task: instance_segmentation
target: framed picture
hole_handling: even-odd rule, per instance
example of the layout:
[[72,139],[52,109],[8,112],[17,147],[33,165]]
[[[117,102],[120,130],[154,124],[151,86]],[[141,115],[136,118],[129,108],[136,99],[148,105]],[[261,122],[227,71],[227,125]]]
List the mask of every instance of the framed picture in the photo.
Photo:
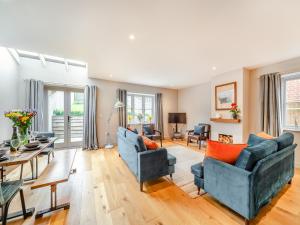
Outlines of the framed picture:
[[224,84],[216,86],[215,87],[215,109],[218,110],[230,110],[231,106],[232,103],[236,103],[237,101],[237,82],[233,82]]

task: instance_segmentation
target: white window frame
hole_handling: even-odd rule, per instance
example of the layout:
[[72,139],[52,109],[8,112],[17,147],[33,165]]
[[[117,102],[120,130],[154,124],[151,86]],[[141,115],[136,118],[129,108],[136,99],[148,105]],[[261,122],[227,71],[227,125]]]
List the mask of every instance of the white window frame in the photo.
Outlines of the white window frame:
[[[155,95],[151,94],[147,94],[139,93],[128,92],[127,95],[127,96],[131,96],[131,111],[133,114],[135,110],[134,97],[136,96],[138,97],[142,97],[142,113],[144,118],[143,119],[142,123],[149,123],[145,121],[145,98],[147,97],[151,97],[152,99],[152,115],[153,117],[152,122],[155,122]],[[127,121],[129,125],[136,125],[140,123],[134,120],[130,123],[129,124],[128,119],[127,117]]]
[[286,105],[286,85],[287,81],[296,80],[300,79],[300,72],[296,72],[296,73],[287,74],[282,76],[282,110],[283,108],[282,117],[282,128],[283,130],[300,131],[300,117],[299,119],[297,128],[296,126],[290,126],[286,125],[286,110],[287,112]]

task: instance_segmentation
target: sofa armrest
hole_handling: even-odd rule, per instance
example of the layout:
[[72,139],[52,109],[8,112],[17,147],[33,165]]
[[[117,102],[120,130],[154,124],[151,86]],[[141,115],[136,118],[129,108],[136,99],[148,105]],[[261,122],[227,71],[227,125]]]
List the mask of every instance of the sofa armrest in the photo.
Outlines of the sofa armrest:
[[138,180],[141,182],[156,179],[162,176],[164,176],[168,174],[168,162],[167,151],[165,148],[161,148],[157,150],[150,150],[138,153]]
[[252,187],[252,173],[250,172],[226,163],[210,158],[206,158],[204,161],[204,189],[215,198],[235,211],[246,218],[249,219],[251,211],[253,207]]

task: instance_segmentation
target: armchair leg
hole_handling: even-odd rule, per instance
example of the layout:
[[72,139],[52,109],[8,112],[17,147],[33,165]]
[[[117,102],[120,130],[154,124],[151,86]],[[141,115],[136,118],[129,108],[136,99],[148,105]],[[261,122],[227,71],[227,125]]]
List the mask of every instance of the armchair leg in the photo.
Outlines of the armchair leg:
[[199,140],[199,149],[201,149],[201,140]]
[[171,180],[173,180],[172,173],[170,175]]
[[292,184],[292,178],[288,183],[288,184]]
[[201,191],[200,187],[197,187],[198,193],[199,196],[200,194],[200,189]]
[[160,138],[160,143],[162,148],[162,138]]
[[250,220],[246,219],[245,220],[245,225],[250,225]]
[[143,182],[140,182],[140,191],[143,192]]

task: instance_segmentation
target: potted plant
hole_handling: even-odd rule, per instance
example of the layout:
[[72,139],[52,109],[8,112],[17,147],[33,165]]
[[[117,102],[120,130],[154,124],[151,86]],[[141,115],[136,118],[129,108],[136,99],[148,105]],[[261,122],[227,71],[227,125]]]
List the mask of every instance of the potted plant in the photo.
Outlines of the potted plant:
[[130,113],[129,112],[127,116],[128,122],[128,124],[132,124],[131,123],[133,119],[133,115]]
[[148,114],[146,114],[147,120],[148,123],[151,124],[153,117],[152,115]]
[[232,103],[231,106],[230,112],[232,113],[232,118],[234,119],[238,119],[238,118],[240,111],[238,108],[238,105],[236,103]]
[[143,114],[139,113],[140,114],[136,114],[138,115],[136,116],[140,124],[142,124],[142,121],[144,117],[143,118]]

